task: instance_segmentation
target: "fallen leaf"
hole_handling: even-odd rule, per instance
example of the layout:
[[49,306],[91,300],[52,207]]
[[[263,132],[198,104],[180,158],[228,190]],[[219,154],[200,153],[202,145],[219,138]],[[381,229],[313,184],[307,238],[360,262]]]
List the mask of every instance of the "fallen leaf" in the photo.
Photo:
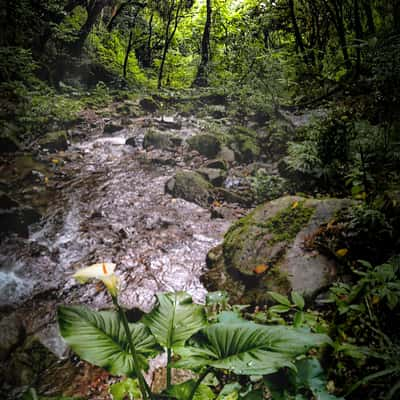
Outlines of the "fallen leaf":
[[56,159],[52,159],[51,162],[56,165],[59,164],[60,160]]
[[299,203],[300,202],[296,201],[292,204],[291,208],[294,209],[298,207]]
[[348,249],[344,248],[340,249],[339,248],[336,252],[336,255],[339,257],[343,257],[347,255],[348,253]]
[[269,268],[269,266],[265,264],[260,264],[256,266],[253,271],[256,274],[261,274],[268,270]]
[[221,203],[215,200],[212,204],[214,208],[215,207],[220,207],[221,205]]
[[380,299],[380,297],[376,295],[375,294],[372,298],[372,304],[376,304],[379,303]]
[[46,176],[45,175],[44,182],[46,185],[47,185],[49,181],[48,177]]

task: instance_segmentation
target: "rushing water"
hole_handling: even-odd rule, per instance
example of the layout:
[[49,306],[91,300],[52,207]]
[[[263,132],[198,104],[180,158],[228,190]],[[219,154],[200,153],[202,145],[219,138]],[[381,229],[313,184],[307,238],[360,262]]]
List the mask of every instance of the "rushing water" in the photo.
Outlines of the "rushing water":
[[[128,127],[113,136],[104,136],[99,128],[83,135],[86,139],[71,146],[68,151],[61,155],[62,162],[55,166],[59,173],[49,184],[55,189],[44,217],[40,223],[31,227],[30,239],[8,238],[2,245],[0,260],[0,306],[19,306],[31,298],[45,292],[58,301],[86,302],[101,307],[105,305],[108,297],[94,284],[80,288],[70,277],[76,269],[100,261],[117,263],[121,286],[121,301],[127,306],[149,310],[154,302],[154,294],[161,291],[187,290],[197,300],[203,300],[205,291],[199,280],[205,263],[205,256],[208,250],[219,242],[229,222],[224,220],[211,219],[209,211],[180,199],[174,199],[164,193],[165,182],[172,176],[177,167],[154,162],[154,153],[124,144],[128,137],[135,137],[137,144],[141,143],[143,132],[143,119],[132,120]],[[186,119],[181,130],[173,133],[187,136],[199,130],[198,125]],[[170,157],[181,167],[187,167],[181,154],[170,153]]]

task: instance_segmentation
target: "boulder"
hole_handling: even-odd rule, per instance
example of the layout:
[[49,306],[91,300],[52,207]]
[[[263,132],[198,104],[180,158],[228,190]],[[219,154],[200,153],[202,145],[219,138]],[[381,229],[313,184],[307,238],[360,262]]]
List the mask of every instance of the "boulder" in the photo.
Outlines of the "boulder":
[[165,191],[175,197],[182,198],[186,200],[197,204],[203,207],[207,207],[213,201],[213,192],[212,194],[213,187],[210,182],[204,179],[199,173],[191,171],[178,171],[174,177],[167,181],[165,188]]
[[226,146],[221,146],[221,148],[217,156],[217,158],[229,164],[235,161],[235,152]]
[[143,110],[147,112],[154,113],[159,109],[159,105],[155,100],[150,97],[147,97],[140,100],[139,103]]
[[336,274],[335,262],[319,252],[315,249],[307,250],[304,245],[305,240],[317,232],[321,225],[328,223],[339,211],[351,205],[351,200],[341,199],[327,199],[323,200],[309,199],[293,196],[286,196],[261,205],[232,225],[225,235],[223,244],[220,248],[212,250],[209,259],[210,270],[205,279],[205,283],[210,290],[227,290],[224,286],[216,285],[218,281],[229,282],[236,287],[233,297],[242,301],[262,303],[267,301],[265,294],[268,290],[274,290],[285,293],[292,289],[310,297],[334,281]]
[[40,146],[43,148],[47,149],[50,153],[57,152],[63,150],[67,150],[68,146],[67,138],[67,134],[66,131],[54,131],[56,132],[51,132],[44,135],[39,141]]
[[177,137],[168,133],[164,132],[157,131],[153,129],[148,129],[145,134],[143,141],[143,149],[147,149],[151,147],[158,149],[171,150],[177,147],[181,144],[182,140],[180,137]]
[[118,132],[124,129],[124,127],[120,125],[113,123],[108,123],[110,124],[106,124],[104,127],[103,133],[108,135],[111,134]]
[[135,137],[131,137],[126,140],[125,144],[130,146],[135,147],[137,146]]
[[229,146],[234,152],[235,158],[241,162],[247,163],[252,162],[258,159],[261,154],[261,150],[256,131],[251,130],[244,127],[232,127],[229,131],[229,135],[228,140]]
[[210,168],[201,168],[196,171],[205,178],[215,186],[222,186],[224,182],[227,175],[226,171],[222,169]]
[[187,141],[191,150],[196,150],[202,155],[209,158],[214,157],[220,152],[221,148],[221,143],[219,139],[215,136],[211,134],[201,134],[190,137]]

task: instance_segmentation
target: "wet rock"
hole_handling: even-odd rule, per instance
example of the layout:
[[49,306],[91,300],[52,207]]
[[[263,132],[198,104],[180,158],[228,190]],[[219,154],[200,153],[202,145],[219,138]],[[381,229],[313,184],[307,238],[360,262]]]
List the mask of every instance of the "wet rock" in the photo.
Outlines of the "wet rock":
[[68,146],[67,138],[67,134],[66,131],[57,131],[55,132],[47,133],[44,137],[40,139],[39,143],[42,148],[47,149],[50,153],[57,152],[63,150],[67,150]]
[[159,129],[163,130],[167,130],[171,129],[175,130],[179,130],[182,128],[182,124],[181,121],[177,121],[173,118],[175,117],[164,117],[160,120],[156,122],[158,122]]
[[227,170],[227,165],[225,161],[221,159],[222,160],[215,159],[217,160],[211,160],[207,161],[204,165],[204,167],[208,168],[217,169]]
[[[321,225],[325,224],[340,210],[350,205],[352,201],[337,199],[316,200],[292,196],[286,196],[259,206],[253,211],[233,224],[225,235],[223,246],[217,251],[212,251],[209,259],[210,271],[206,273],[205,281],[210,289],[227,290],[223,285],[219,285],[218,281],[230,281],[237,291],[233,294],[236,298],[241,297],[241,301],[263,303],[267,301],[265,292],[269,290],[276,290],[284,293],[292,289],[307,295],[312,295],[333,281],[336,275],[336,267],[334,261],[315,250],[306,250],[303,245],[305,240],[316,232]],[[259,265],[265,266],[265,271],[260,274],[255,268]]]
[[28,227],[32,224],[39,221],[41,219],[41,215],[37,211],[32,208],[28,207],[16,207],[6,210],[0,210],[0,233],[15,233],[23,237],[29,237],[29,232]]
[[252,202],[252,199],[245,195],[236,192],[232,190],[230,190],[223,188],[216,188],[215,192],[219,200],[227,202],[230,203],[235,203],[240,205],[246,207],[250,206]]
[[3,128],[2,132],[0,134],[0,153],[11,153],[16,152],[21,150],[21,145],[19,141],[16,136],[17,128],[10,124],[6,124]]
[[212,202],[213,196],[212,191],[213,187],[209,182],[202,177],[199,173],[191,171],[178,171],[174,177],[167,181],[165,188],[165,191],[175,197],[178,197],[197,204],[203,207],[207,207]]
[[209,106],[208,107],[208,111],[210,115],[216,119],[221,119],[227,116],[226,107],[223,105],[211,105]]
[[221,146],[221,149],[217,156],[217,158],[227,163],[231,163],[235,161],[235,152],[226,146]]
[[24,329],[21,321],[19,317],[13,314],[12,314],[1,319],[0,324],[0,361],[4,361],[16,347],[20,344],[24,337]]
[[173,135],[163,132],[157,131],[152,129],[146,130],[143,140],[143,149],[147,149],[151,147],[164,150],[169,150],[173,149],[177,147],[181,144],[181,138],[176,137]]
[[105,134],[112,134],[120,131],[124,129],[124,127],[120,125],[112,123],[108,123],[110,124],[105,125],[103,132]]
[[195,150],[202,155],[210,158],[216,156],[219,152],[221,148],[221,143],[219,139],[215,136],[211,134],[201,134],[190,137],[187,141],[191,150]]
[[235,158],[242,162],[247,163],[257,160],[261,154],[261,150],[259,142],[257,136],[257,132],[251,130],[244,127],[232,127],[229,132],[229,147],[233,150],[235,154]]
[[215,186],[222,186],[227,175],[226,171],[222,169],[210,168],[201,168],[196,171],[200,174]]
[[148,97],[140,100],[139,103],[143,110],[147,112],[154,113],[159,109],[159,105],[155,100],[150,97]]
[[137,140],[133,137],[129,138],[128,138],[125,143],[125,144],[130,146],[135,147],[137,146],[136,141]]

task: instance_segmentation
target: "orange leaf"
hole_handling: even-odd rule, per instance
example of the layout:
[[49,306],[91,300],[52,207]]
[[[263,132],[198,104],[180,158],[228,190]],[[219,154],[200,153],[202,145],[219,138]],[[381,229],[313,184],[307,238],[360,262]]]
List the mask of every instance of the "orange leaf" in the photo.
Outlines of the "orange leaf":
[[269,268],[270,267],[265,264],[260,264],[256,266],[253,271],[254,271],[255,274],[261,274],[268,270]]

